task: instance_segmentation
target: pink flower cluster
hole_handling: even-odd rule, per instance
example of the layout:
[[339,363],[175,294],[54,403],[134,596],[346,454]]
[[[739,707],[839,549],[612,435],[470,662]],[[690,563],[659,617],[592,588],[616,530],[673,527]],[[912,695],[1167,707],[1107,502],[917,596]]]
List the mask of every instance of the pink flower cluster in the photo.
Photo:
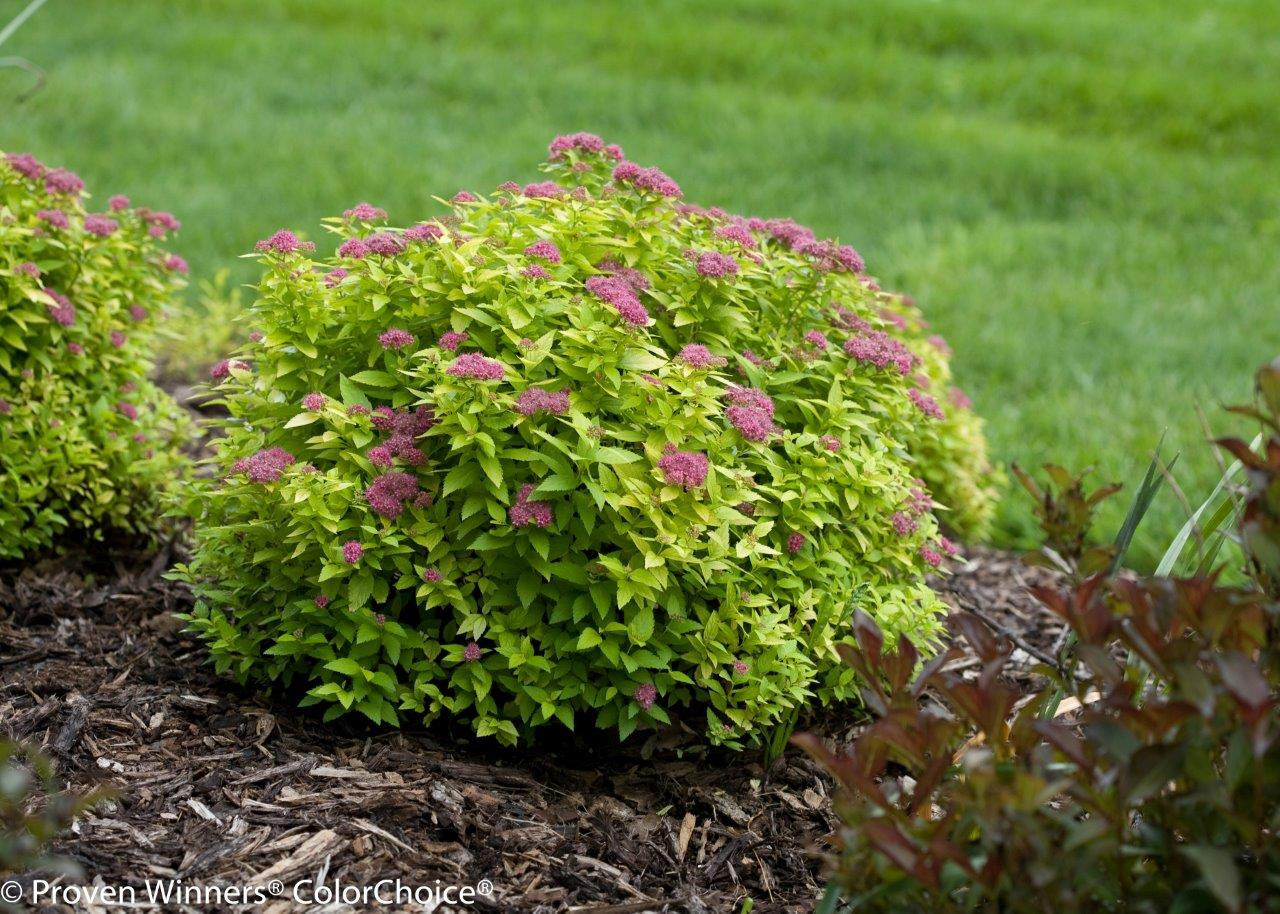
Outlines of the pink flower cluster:
[[773,421],[774,409],[773,401],[763,391],[753,388],[730,386],[725,393],[725,399],[732,404],[725,412],[726,417],[745,439],[755,442],[764,442],[779,430]]
[[532,264],[525,267],[520,271],[522,276],[532,279],[539,279],[546,280],[552,278],[550,273],[540,264]]
[[789,553],[793,555],[797,553],[803,549],[806,542],[806,538],[801,532],[793,532],[787,537],[786,547]]
[[[152,237],[164,238],[167,232],[178,232],[181,228],[181,222],[169,212],[141,210],[142,214],[150,226],[149,233]],[[314,244],[308,247],[304,244],[303,249],[310,250],[314,249]]]
[[944,419],[945,415],[935,398],[914,388],[908,391],[908,396],[916,407],[926,416],[939,420]]
[[832,452],[840,451],[841,446],[841,442],[839,438],[833,435],[826,435],[821,437],[820,442],[827,451]]
[[123,347],[127,341],[127,337],[121,332],[117,330],[111,332],[109,339],[112,346],[118,349]]
[[469,334],[465,332],[459,332],[449,331],[439,336],[438,345],[442,348],[451,351],[456,351],[460,345],[469,338]]
[[238,360],[233,360],[223,359],[216,363],[210,368],[209,373],[210,377],[215,380],[222,380],[229,376],[233,368],[237,370],[245,370],[249,367],[245,362]]
[[633,162],[623,161],[614,168],[612,174],[613,180],[620,184],[627,184],[665,197],[678,198],[682,196],[682,190],[676,182],[656,167],[643,168]]
[[410,474],[396,471],[380,475],[365,489],[365,497],[373,511],[382,516],[393,519],[398,517],[404,509],[404,502],[415,498],[419,493],[419,486],[416,478]]
[[323,281],[326,288],[333,288],[350,274],[346,269],[340,267],[332,270],[326,273]]
[[696,261],[696,270],[699,275],[708,278],[720,278],[736,276],[739,269],[737,261],[731,256],[715,251],[708,251],[698,254]]
[[34,262],[27,261],[17,265],[15,268],[16,273],[27,275],[32,278],[40,278],[41,272]]
[[526,256],[538,258],[552,264],[559,264],[562,258],[560,250],[554,243],[548,240],[540,240],[526,247],[523,252]]
[[917,357],[899,341],[892,338],[882,331],[869,331],[852,336],[843,343],[843,350],[851,357],[862,362],[869,362],[879,369],[892,365],[903,375],[909,374],[917,361]]
[[934,503],[931,496],[921,483],[920,485],[911,489],[906,506],[908,511],[915,515],[919,515],[927,513],[932,510]]
[[164,262],[165,268],[172,272],[176,272],[185,274],[189,273],[189,266],[186,260],[180,256],[176,255],[169,255]]
[[702,453],[676,450],[671,444],[657,464],[668,484],[682,487],[687,490],[704,485],[709,471],[709,462],[707,456]]
[[647,711],[651,709],[655,702],[657,697],[657,691],[655,686],[651,683],[644,683],[636,687],[633,693],[634,700],[643,710]]
[[387,216],[386,211],[367,202],[360,202],[353,207],[344,211],[343,216],[345,220],[372,221],[384,220]]
[[8,165],[26,177],[35,179],[44,173],[44,165],[30,153],[11,153],[6,155],[6,161]]
[[46,294],[54,300],[46,305],[50,315],[61,326],[68,327],[75,323],[76,317],[76,309],[69,299],[59,293],[46,289]]
[[682,348],[678,355],[678,359],[691,367],[698,369],[724,367],[727,363],[727,359],[713,354],[704,344],[688,344]]
[[863,259],[855,249],[847,245],[839,245],[832,241],[820,241],[814,240],[802,244],[798,249],[801,253],[814,259],[816,268],[825,272],[834,272],[838,271],[860,273],[865,267]]
[[393,457],[398,457],[412,466],[419,466],[426,462],[426,456],[416,445],[416,440],[427,432],[435,423],[435,416],[430,407],[420,406],[412,411],[404,410],[397,411],[383,405],[374,412],[371,420],[374,427],[389,434],[385,444],[374,447],[368,453],[369,458],[376,466],[389,467]]
[[609,256],[597,263],[595,267],[604,273],[617,278],[623,282],[636,292],[644,291],[650,288],[650,282],[642,273],[632,268],[625,266],[615,258]]
[[320,412],[324,407],[327,401],[324,395],[318,392],[313,392],[303,396],[302,403],[304,409],[311,412]]
[[69,225],[69,221],[65,213],[59,210],[39,210],[36,214],[39,219],[47,224],[60,229],[66,229]]
[[529,501],[529,496],[536,487],[532,484],[525,484],[519,491],[516,504],[509,508],[509,521],[515,528],[522,528],[532,525],[542,528],[549,526],[552,520],[552,510],[550,504],[544,501]]
[[342,555],[345,562],[350,565],[355,565],[363,558],[364,552],[364,548],[362,544],[355,540],[349,540],[342,545]]
[[908,536],[915,532],[918,528],[917,521],[907,513],[900,511],[894,513],[891,518],[891,524],[896,534],[903,537]]
[[280,229],[268,238],[258,241],[255,246],[255,251],[286,254],[304,251],[311,251],[315,249],[314,243],[301,241],[294,232],[286,229]]
[[338,256],[346,258],[360,259],[368,255],[371,251],[369,244],[365,240],[358,238],[350,238],[341,243],[336,252]]
[[138,410],[133,404],[121,401],[117,406],[119,412],[131,420],[136,420],[138,416]]
[[49,170],[44,176],[45,190],[51,194],[60,194],[78,196],[84,189],[84,183],[75,173],[63,168]]
[[119,194],[110,197],[108,201],[108,209],[113,212],[119,212],[129,208],[130,204],[130,200],[128,196]]
[[556,414],[562,414],[568,411],[570,405],[568,388],[553,392],[537,388],[529,388],[521,393],[516,403],[516,411],[526,416],[541,412]]
[[756,247],[756,241],[747,226],[741,223],[733,223],[716,228],[714,235],[738,243],[741,247],[752,249]]
[[365,241],[370,251],[385,256],[394,256],[404,251],[405,244],[397,235],[386,232],[380,232],[369,236]]
[[536,182],[525,185],[522,192],[525,197],[532,198],[553,198],[561,196],[564,192],[564,188],[553,181],[544,181],[542,182]]
[[278,481],[286,468],[294,464],[297,459],[291,454],[277,446],[259,451],[248,458],[237,461],[232,468],[231,473],[245,473],[250,482],[259,483],[266,483]]
[[597,298],[612,306],[627,323],[637,326],[646,325],[649,319],[649,314],[637,297],[631,285],[623,279],[616,276],[593,276],[586,281],[586,290]]
[[390,328],[379,335],[378,340],[384,350],[394,349],[398,350],[412,345],[415,341],[415,337],[405,330],[398,328]]
[[967,394],[959,387],[955,387],[951,391],[949,396],[952,404],[960,409],[971,409],[974,403]]
[[478,197],[474,194],[465,190],[459,190],[451,199],[451,203],[456,204],[454,205],[478,202]]
[[463,654],[464,661],[469,662],[475,662],[480,660],[483,652],[478,643],[471,641],[465,646]]
[[456,377],[487,381],[492,380],[499,380],[504,377],[505,369],[501,362],[487,358],[476,353],[466,353],[457,357],[445,371],[449,374]]
[[99,214],[89,214],[84,217],[84,230],[89,234],[101,237],[107,237],[115,233],[119,227],[119,223],[115,220]]
[[598,154],[602,153],[616,160],[623,159],[623,153],[620,147],[612,144],[606,145],[600,137],[594,134],[583,132],[569,134],[555,137],[549,147],[549,159],[556,160],[564,157],[565,153],[576,149],[587,153]]
[[839,305],[834,306],[835,318],[835,323],[844,329],[860,331],[868,331],[872,328],[869,323],[860,317],[853,311]]
[[440,224],[433,222],[426,222],[410,227],[403,232],[403,238],[414,241],[429,241],[438,240],[444,236],[444,229]]

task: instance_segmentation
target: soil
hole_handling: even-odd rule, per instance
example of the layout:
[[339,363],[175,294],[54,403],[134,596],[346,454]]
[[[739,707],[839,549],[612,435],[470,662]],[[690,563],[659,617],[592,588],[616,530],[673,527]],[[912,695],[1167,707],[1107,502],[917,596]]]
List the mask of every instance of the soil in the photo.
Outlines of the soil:
[[[153,557],[123,557],[101,568],[81,557],[0,572],[0,734],[43,746],[72,787],[111,786],[117,797],[84,816],[52,848],[84,869],[82,884],[139,885],[146,879],[180,879],[186,886],[291,884],[308,879],[359,887],[398,877],[407,886],[482,885],[472,908],[418,904],[299,906],[286,895],[260,905],[172,904],[164,910],[357,911],[675,912],[739,912],[748,898],[757,912],[810,912],[823,889],[824,855],[836,824],[830,802],[831,780],[796,749],[767,768],[752,754],[685,755],[636,741],[607,751],[586,744],[508,751],[453,735],[446,730],[383,732],[345,723],[328,724],[284,699],[241,688],[214,673],[173,614],[191,606],[186,589],[163,578],[172,549]],[[1031,683],[1036,653],[1051,653],[1061,631],[1025,591],[1026,584],[1047,579],[1008,554],[978,549],[937,585],[955,608],[975,611],[1022,645],[1013,675]],[[847,708],[808,724],[837,743],[847,741],[858,720]]]

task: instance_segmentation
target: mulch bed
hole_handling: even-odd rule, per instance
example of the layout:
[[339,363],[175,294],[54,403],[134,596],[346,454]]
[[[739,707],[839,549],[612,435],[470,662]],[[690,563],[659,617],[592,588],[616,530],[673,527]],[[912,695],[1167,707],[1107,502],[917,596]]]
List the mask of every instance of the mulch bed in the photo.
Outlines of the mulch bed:
[[[757,756],[714,753],[704,756],[578,745],[509,751],[451,736],[445,730],[382,732],[345,723],[322,724],[317,716],[217,677],[173,616],[191,605],[186,589],[161,578],[168,555],[90,573],[74,561],[42,564],[0,577],[0,733],[44,747],[73,786],[110,785],[119,796],[86,815],[52,849],[80,863],[89,880],[115,885],[178,877],[188,884],[265,884],[312,878],[360,886],[398,877],[409,886],[492,884],[470,910],[537,912],[730,912],[750,897],[757,912],[810,912],[823,888],[823,848],[836,823],[830,807],[831,780],[794,749],[766,772]],[[1025,647],[1014,675],[1029,680],[1036,653],[1051,653],[1061,631],[1025,592],[1025,584],[1049,579],[1004,553],[979,550],[938,586],[958,609],[974,610]],[[278,914],[300,909],[284,897],[250,909]],[[169,906],[166,910],[238,910],[232,906]],[[849,729],[818,725],[836,741],[847,739]],[[334,904],[311,911],[374,910]],[[419,904],[377,910],[425,910]]]

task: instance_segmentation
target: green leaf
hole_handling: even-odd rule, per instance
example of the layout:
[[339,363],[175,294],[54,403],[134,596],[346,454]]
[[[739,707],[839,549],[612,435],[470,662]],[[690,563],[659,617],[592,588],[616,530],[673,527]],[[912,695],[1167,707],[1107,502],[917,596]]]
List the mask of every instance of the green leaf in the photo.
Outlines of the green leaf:
[[1241,878],[1232,855],[1226,850],[1208,845],[1190,845],[1180,848],[1182,854],[1194,862],[1200,870],[1209,889],[1229,911],[1240,911],[1242,896]]
[[343,402],[345,406],[356,405],[370,406],[370,402],[364,392],[345,375],[341,375],[339,379],[339,387]]
[[628,623],[628,633],[634,642],[642,644],[648,642],[653,635],[655,623],[652,607],[646,605],[638,608],[631,618]]
[[359,384],[386,388],[395,387],[398,383],[394,377],[387,372],[376,370],[364,370],[351,376],[351,380]]
[[598,447],[594,456],[598,462],[610,465],[620,465],[633,463],[643,459],[638,455],[620,448],[608,446]]

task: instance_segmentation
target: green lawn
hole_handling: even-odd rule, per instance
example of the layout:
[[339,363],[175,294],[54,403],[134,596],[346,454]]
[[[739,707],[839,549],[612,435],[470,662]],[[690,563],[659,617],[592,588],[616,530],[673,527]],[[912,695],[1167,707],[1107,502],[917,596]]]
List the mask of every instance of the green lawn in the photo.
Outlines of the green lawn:
[[[789,215],[857,245],[885,284],[913,293],[955,347],[958,375],[988,418],[995,454],[1031,465],[1050,459],[1134,483],[1163,428],[1184,455],[1180,476],[1189,493],[1204,492],[1215,473],[1193,409],[1245,397],[1252,367],[1276,353],[1280,291],[1280,5],[1271,0],[1085,0],[1067,4],[1033,0],[849,2],[506,2],[53,0],[0,51],[28,57],[49,72],[47,89],[21,108],[11,101],[27,79],[15,70],[0,70],[0,149],[27,150],[80,171],[102,198],[115,191],[178,213],[187,225],[179,245],[199,279],[229,264],[248,282],[253,265],[233,258],[282,224],[317,232],[319,218],[367,198],[407,223],[461,187],[487,190],[508,177],[530,179],[552,134],[589,129],[623,145],[631,158],[673,173],[692,200],[757,215]],[[1136,547],[1148,561],[1179,522],[1180,508],[1166,493]],[[1014,497],[1001,514],[1003,540],[1024,533],[1028,514]],[[0,23],[16,13],[25,0],[0,0]],[[1106,522],[1111,530],[1125,507],[1118,503]]]

